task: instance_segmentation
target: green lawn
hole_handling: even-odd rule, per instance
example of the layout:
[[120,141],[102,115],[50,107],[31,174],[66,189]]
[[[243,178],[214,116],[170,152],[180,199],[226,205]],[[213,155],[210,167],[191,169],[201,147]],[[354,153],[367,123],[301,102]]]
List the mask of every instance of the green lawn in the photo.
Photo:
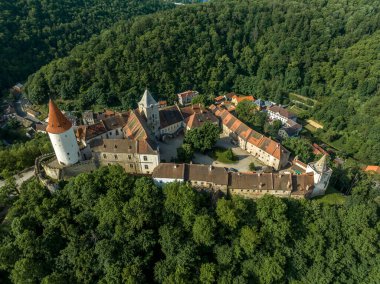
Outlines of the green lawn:
[[329,186],[326,191],[326,194],[323,196],[318,196],[312,199],[320,203],[328,204],[333,205],[340,204],[344,204],[346,197],[341,193],[331,186]]
[[[233,154],[231,149],[218,148],[214,148],[213,151],[210,156],[214,159],[215,159],[222,163],[231,164],[235,163],[237,159],[235,155]],[[232,152],[232,156],[231,154]]]

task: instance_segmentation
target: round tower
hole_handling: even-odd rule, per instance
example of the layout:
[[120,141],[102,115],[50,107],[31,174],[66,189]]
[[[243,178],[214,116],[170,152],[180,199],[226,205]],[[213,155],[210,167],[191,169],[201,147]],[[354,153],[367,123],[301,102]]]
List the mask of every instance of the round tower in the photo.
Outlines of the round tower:
[[49,112],[48,125],[46,129],[48,133],[56,155],[58,162],[63,165],[70,165],[74,164],[78,162],[80,158],[80,153],[76,138],[73,131],[71,122],[65,117],[52,100],[49,100]]

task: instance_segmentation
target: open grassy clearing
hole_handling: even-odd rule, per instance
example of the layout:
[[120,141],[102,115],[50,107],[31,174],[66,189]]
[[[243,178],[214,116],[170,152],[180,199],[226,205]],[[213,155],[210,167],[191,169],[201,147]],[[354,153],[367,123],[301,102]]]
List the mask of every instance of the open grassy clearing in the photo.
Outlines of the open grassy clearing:
[[237,160],[237,158],[233,153],[231,149],[228,149],[217,147],[213,149],[214,150],[210,153],[210,157],[222,163],[231,164],[235,163]]

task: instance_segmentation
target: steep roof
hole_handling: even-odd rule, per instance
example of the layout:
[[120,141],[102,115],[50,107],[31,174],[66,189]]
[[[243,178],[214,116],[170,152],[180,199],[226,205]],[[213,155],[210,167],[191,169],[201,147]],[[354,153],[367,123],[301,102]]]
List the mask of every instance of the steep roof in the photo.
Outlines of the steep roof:
[[58,134],[63,133],[70,129],[72,127],[72,123],[65,117],[53,101],[50,98],[49,105],[49,113],[48,120],[49,118],[48,125],[46,129],[47,133]]
[[148,130],[146,123],[144,119],[137,110],[133,110],[135,111],[131,111],[129,118],[126,124],[123,128],[123,131],[126,137],[126,138],[133,139],[143,140],[148,138]]
[[286,155],[290,152],[279,143],[257,132],[246,125],[225,109],[212,106],[211,109],[217,117],[220,117],[222,123],[237,135],[252,144],[266,152],[276,158],[280,160],[282,155]]
[[183,121],[183,117],[181,113],[181,112],[177,106],[174,106],[170,107],[162,109],[159,110],[160,124],[161,129],[166,128],[166,127],[182,121]]
[[147,107],[148,106],[157,104],[157,103],[154,99],[151,94],[148,90],[149,89],[146,89],[143,95],[141,100],[140,100],[139,104],[142,104]]

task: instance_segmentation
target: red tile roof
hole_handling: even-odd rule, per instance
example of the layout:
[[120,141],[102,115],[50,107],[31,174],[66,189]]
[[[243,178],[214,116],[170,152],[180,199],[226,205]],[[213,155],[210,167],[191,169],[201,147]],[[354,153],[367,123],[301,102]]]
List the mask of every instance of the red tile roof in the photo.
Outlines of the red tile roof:
[[370,165],[368,165],[365,169],[366,172],[374,172],[380,174],[380,166]]
[[49,121],[46,130],[48,133],[57,134],[63,133],[70,129],[72,127],[72,123],[65,117],[53,101],[50,98],[49,105]]

